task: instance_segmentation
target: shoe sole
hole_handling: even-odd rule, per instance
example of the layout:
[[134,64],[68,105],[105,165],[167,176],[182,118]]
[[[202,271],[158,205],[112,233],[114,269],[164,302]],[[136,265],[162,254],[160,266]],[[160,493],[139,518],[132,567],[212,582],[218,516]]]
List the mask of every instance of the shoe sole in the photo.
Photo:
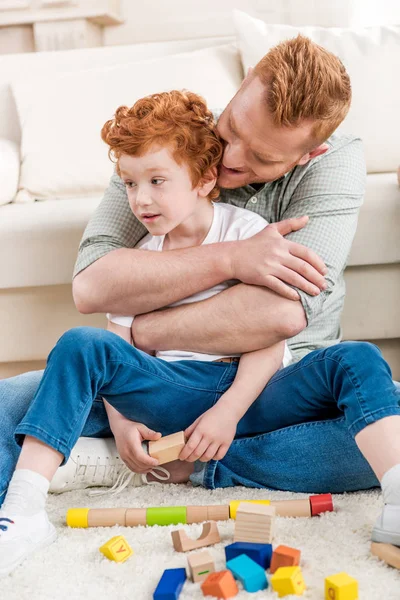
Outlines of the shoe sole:
[[400,546],[400,534],[393,533],[379,528],[374,528],[372,532],[371,538],[373,542],[384,543],[393,545]]
[[52,529],[49,535],[37,545],[26,552],[17,559],[12,565],[8,565],[6,569],[0,569],[0,576],[8,575],[16,568],[27,558],[34,552],[43,548],[53,543],[57,537],[56,529],[52,525]]

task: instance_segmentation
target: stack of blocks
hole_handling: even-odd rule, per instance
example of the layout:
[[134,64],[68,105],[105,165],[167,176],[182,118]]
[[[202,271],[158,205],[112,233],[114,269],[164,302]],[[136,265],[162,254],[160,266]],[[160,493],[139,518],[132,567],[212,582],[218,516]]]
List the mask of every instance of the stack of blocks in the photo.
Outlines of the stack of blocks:
[[259,505],[247,503],[242,503],[237,510],[234,537],[235,542],[243,541],[259,543],[271,543],[274,530],[274,523],[276,511],[274,507],[267,505]]

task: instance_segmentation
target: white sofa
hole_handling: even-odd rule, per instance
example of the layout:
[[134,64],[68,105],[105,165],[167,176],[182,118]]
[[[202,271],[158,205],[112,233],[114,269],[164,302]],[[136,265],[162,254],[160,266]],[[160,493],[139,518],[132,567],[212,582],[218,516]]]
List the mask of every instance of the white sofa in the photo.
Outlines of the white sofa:
[[[71,292],[71,277],[80,239],[86,224],[101,198],[112,170],[105,146],[100,143],[99,134],[101,126],[118,104],[131,103],[141,95],[169,87],[188,87],[204,95],[211,106],[224,106],[240,83],[249,53],[245,53],[247,40],[239,32],[239,45],[232,39],[215,39],[77,50],[67,52],[9,55],[0,57],[0,328],[0,378],[42,367],[51,348],[65,330],[78,325],[104,326],[104,315],[80,315],[74,305]],[[400,379],[400,195],[392,155],[385,161],[385,145],[374,149],[371,144],[381,144],[381,133],[378,127],[373,140],[368,139],[367,155],[379,153],[379,166],[368,174],[366,196],[346,273],[347,293],[342,323],[344,339],[372,340],[381,347],[392,368],[395,377]],[[373,116],[365,113],[356,115],[355,123],[365,128]],[[387,77],[396,78],[396,72],[383,63]]]

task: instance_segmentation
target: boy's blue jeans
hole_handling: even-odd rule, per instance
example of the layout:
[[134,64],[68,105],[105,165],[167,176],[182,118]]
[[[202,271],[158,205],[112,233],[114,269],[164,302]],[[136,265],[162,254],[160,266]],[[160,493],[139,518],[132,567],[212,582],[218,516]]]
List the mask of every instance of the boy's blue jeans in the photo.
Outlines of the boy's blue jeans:
[[[213,488],[240,485],[315,493],[352,491],[378,486],[379,482],[358,449],[353,437],[364,427],[386,416],[400,414],[400,388],[393,383],[390,369],[376,346],[362,342],[345,342],[325,349],[312,352],[297,363],[277,372],[238,424],[236,437],[223,461],[209,461],[204,472],[203,486]],[[66,462],[79,436],[112,437],[102,397],[128,418],[141,422],[165,435],[187,428],[200,415],[213,406],[234,381],[238,363],[190,361],[167,362],[149,355],[131,346],[120,337],[101,329],[80,326],[65,333],[50,353],[45,371],[37,371],[0,381],[0,506],[16,465],[24,435],[35,437],[62,453]]]

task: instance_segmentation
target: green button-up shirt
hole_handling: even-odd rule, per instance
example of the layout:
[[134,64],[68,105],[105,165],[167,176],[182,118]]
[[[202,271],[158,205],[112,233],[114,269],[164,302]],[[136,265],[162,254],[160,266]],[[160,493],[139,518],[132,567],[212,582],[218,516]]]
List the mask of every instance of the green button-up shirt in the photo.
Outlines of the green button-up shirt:
[[[296,360],[313,350],[337,343],[341,338],[340,319],[345,294],[344,271],[356,229],[359,209],[362,203],[365,190],[366,171],[361,139],[352,136],[334,134],[328,139],[329,151],[301,166],[297,166],[280,179],[266,184],[257,191],[249,185],[233,190],[222,190],[220,200],[258,213],[271,223],[308,214],[310,220],[306,227],[286,237],[313,249],[324,261],[328,269],[327,280],[328,288],[315,298],[297,289],[306,314],[308,325],[300,334],[289,340],[289,346]],[[148,232],[144,225],[138,221],[130,209],[124,183],[114,172],[102,201],[88,223],[81,241],[74,276],[110,251],[120,248],[133,248]]]

